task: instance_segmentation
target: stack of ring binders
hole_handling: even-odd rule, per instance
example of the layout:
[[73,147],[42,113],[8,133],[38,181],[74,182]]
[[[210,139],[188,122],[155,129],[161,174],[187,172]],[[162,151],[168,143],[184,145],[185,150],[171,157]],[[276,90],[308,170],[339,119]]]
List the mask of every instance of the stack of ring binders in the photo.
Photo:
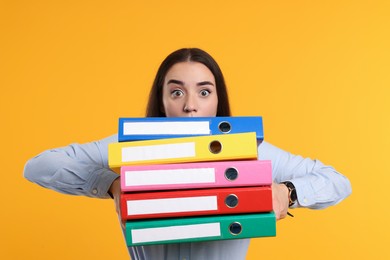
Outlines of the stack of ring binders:
[[121,218],[126,221],[126,241],[128,246],[190,242],[276,236],[276,220],[272,208],[272,166],[269,160],[257,160],[257,146],[263,139],[262,117],[205,117],[203,118],[119,118],[118,143],[109,144],[109,167],[121,174]]

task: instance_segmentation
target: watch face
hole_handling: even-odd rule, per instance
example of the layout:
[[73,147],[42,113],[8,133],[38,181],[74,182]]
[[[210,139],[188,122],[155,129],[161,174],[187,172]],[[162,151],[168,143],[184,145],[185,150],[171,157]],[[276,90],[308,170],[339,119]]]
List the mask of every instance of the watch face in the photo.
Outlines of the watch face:
[[283,182],[287,187],[289,190],[290,207],[291,205],[291,204],[295,203],[297,199],[297,195],[295,187],[292,182],[287,181],[285,182]]
[[297,200],[297,196],[295,188],[291,191],[290,198],[292,202],[295,202]]

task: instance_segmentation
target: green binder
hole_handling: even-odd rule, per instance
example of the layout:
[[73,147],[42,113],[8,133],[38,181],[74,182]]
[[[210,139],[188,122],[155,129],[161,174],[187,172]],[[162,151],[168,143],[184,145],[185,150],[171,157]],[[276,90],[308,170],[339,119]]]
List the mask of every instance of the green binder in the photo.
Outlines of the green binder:
[[276,218],[273,212],[267,213],[245,214],[229,215],[225,215],[198,217],[191,217],[164,219],[138,220],[126,222],[126,241],[128,246],[175,243],[207,241],[261,237],[276,236]]

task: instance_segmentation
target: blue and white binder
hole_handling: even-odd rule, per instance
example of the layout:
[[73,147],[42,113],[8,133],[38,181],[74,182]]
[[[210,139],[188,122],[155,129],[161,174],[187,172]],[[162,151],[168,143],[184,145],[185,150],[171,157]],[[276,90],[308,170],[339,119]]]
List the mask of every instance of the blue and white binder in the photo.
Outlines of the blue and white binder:
[[236,133],[255,132],[258,140],[262,141],[264,137],[263,134],[263,128],[262,117],[258,116],[250,116],[246,117],[178,117],[172,118],[160,117],[138,118],[119,118],[118,142],[142,140],[146,140],[170,138],[175,138],[195,136],[206,135],[234,134]]

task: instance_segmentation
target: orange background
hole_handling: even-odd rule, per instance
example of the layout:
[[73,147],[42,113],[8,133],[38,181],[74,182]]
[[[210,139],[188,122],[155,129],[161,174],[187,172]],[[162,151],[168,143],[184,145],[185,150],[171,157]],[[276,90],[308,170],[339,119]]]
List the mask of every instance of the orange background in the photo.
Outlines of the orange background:
[[234,115],[260,115],[264,117],[265,139],[288,151],[320,160],[335,167],[351,180],[353,195],[337,206],[318,211],[303,209],[292,210],[296,217],[277,222],[277,238],[252,239],[247,259],[314,259],[389,259],[389,199],[390,167],[388,161],[390,122],[388,114],[390,110],[390,1],[239,1],[87,1],[42,1],[0,0],[0,85],[2,189],[0,259],[129,259],[112,201],[64,195],[34,185],[21,177],[25,162],[41,151],[75,142],[82,143],[102,138],[117,132],[117,117],[144,115],[148,92],[159,64],[172,51],[182,47],[200,47],[209,52],[220,64],[228,85]]

